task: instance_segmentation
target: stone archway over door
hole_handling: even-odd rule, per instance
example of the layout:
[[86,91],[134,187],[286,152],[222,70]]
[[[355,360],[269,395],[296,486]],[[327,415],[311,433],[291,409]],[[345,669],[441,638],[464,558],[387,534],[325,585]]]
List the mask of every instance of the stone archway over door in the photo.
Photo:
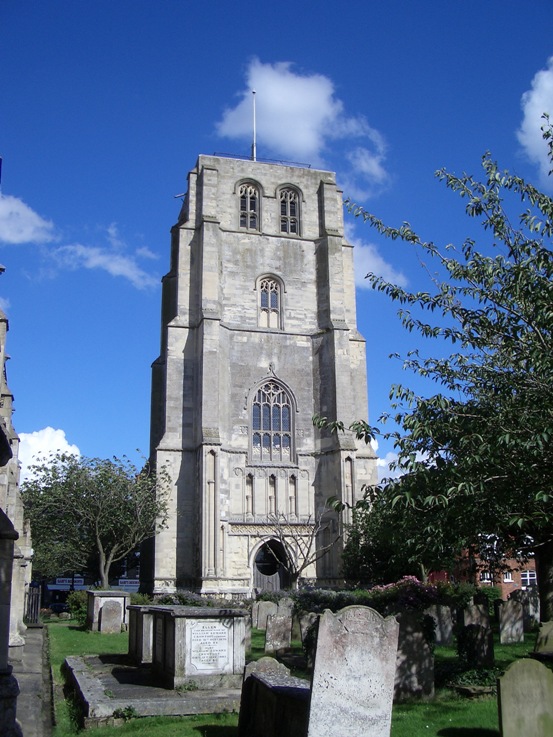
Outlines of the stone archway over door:
[[275,540],[271,540],[261,546],[254,560],[253,567],[253,587],[258,591],[275,591],[290,588],[290,582],[289,575],[281,562],[286,560],[286,554],[281,543]]

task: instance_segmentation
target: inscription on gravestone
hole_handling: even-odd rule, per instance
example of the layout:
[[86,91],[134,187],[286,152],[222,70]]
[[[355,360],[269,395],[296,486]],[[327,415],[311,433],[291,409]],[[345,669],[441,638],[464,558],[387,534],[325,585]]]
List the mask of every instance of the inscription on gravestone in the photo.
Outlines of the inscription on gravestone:
[[190,662],[198,671],[209,671],[215,669],[223,669],[229,664],[229,629],[223,622],[209,621],[196,623],[191,627],[190,642]]

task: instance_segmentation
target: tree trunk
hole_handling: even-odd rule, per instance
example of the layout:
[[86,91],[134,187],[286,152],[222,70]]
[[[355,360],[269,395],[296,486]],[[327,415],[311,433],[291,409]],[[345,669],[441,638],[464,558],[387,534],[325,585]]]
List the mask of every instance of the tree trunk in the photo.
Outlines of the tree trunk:
[[540,601],[540,618],[542,622],[553,620],[553,539],[535,547],[535,556],[538,590]]

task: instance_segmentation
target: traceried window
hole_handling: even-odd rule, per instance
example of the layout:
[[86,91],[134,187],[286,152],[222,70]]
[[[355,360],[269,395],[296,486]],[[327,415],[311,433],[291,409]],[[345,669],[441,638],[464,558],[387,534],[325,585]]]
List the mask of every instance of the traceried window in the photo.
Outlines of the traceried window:
[[259,323],[260,327],[281,329],[281,284],[277,279],[268,276],[261,279],[258,286],[259,296]]
[[240,186],[239,192],[240,210],[240,228],[251,230],[259,231],[259,192],[257,187],[251,183],[245,183]]
[[299,234],[299,197],[296,190],[289,188],[285,188],[280,191],[279,197],[280,201],[280,233]]
[[252,460],[262,462],[291,462],[292,456],[292,401],[287,391],[277,381],[268,381],[257,390],[254,396],[251,409],[252,415]]

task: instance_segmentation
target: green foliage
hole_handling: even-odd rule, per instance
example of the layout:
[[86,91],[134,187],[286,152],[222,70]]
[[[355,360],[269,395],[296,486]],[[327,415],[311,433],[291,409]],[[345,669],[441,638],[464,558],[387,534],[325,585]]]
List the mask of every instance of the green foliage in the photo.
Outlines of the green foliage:
[[68,593],[67,602],[70,611],[71,617],[77,621],[79,625],[83,626],[86,625],[88,600],[87,592],[83,590],[78,590]]
[[127,705],[126,707],[122,708],[118,708],[114,710],[113,715],[114,718],[120,718],[126,721],[136,718],[139,716],[135,708],[131,705]]
[[494,614],[494,601],[502,599],[501,589],[496,586],[483,586],[480,588],[478,588],[478,597],[482,598],[487,600],[487,605],[489,614],[492,615]]
[[148,594],[136,592],[131,592],[130,596],[131,604],[134,605],[145,605],[153,603],[153,597]]
[[440,603],[439,599],[438,588],[433,585],[423,584],[414,577],[405,577],[397,582],[383,586],[376,586],[370,589],[344,590],[335,591],[315,588],[305,588],[291,594],[297,611],[308,611],[320,613],[327,609],[335,612],[347,606],[356,605],[369,606],[384,615],[393,614],[405,611],[422,611],[432,604]]
[[144,539],[154,535],[164,526],[167,518],[166,479],[163,471],[157,474],[147,465],[139,472],[127,458],[110,460],[92,459],[65,454],[54,454],[30,467],[31,477],[22,484],[22,495],[25,511],[31,522],[35,555],[33,563],[34,570],[45,576],[52,576],[89,568],[91,558],[96,557],[99,576],[104,589],[108,587],[111,564],[128,556]]
[[160,596],[155,596],[154,599],[155,604],[172,606],[176,605],[180,605],[200,607],[208,607],[214,605],[212,600],[190,591],[181,590],[172,594],[164,594]]
[[[450,244],[443,248],[421,238],[407,222],[394,229],[350,201],[346,203],[350,211],[393,242],[400,241],[424,256],[426,270],[435,274],[429,291],[412,292],[371,273],[367,277],[373,288],[399,304],[399,316],[406,329],[442,341],[437,357],[426,357],[417,351],[406,354],[403,367],[437,384],[438,392],[425,397],[402,385],[391,387],[392,413],[383,419],[392,419],[398,429],[385,433],[396,445],[400,478],[389,478],[378,491],[384,511],[377,506],[375,514],[405,535],[408,561],[449,561],[451,548],[477,547],[493,538],[496,556],[508,557],[532,549],[536,557],[543,617],[553,619],[553,495],[550,481],[553,475],[553,392],[553,200],[516,175],[500,169],[488,153],[482,159],[483,181],[466,174],[458,176],[441,169],[436,177],[464,200],[467,215],[478,220],[483,230],[481,250],[470,237],[457,247]],[[371,539],[376,523],[361,532],[373,547],[381,541]],[[543,131],[553,155],[551,125],[546,119]],[[373,428],[357,428],[371,435]],[[392,513],[397,505],[402,513]]]

